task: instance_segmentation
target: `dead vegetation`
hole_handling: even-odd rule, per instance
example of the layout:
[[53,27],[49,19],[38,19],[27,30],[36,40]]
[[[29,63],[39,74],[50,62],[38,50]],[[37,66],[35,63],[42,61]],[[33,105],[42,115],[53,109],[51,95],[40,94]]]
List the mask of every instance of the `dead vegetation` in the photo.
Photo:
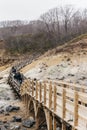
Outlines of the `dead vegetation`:
[[81,54],[81,52],[85,55],[87,51],[87,34],[83,35],[82,35],[74,39],[69,42],[64,44],[64,45],[59,46],[54,49],[48,51],[43,55],[46,56],[55,55],[59,53],[67,53],[71,54],[78,53],[80,52]]

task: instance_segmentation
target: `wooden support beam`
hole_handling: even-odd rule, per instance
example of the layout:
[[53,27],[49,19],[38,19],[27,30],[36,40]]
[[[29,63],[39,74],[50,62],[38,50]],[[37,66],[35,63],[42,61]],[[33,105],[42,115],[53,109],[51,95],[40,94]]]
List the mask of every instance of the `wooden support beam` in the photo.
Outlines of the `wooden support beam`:
[[50,82],[49,89],[49,109],[53,108],[52,107],[52,82]]
[[54,112],[56,112],[56,107],[57,103],[56,105],[57,97],[57,89],[55,85],[54,88]]
[[64,120],[66,113],[66,89],[63,88],[62,95],[62,117]]
[[32,91],[32,96],[34,96],[34,80],[31,81]]
[[25,94],[25,105],[27,105],[27,94]]
[[38,100],[38,89],[39,85],[38,87],[38,82],[36,80],[36,100]]
[[68,130],[66,129],[66,125],[63,121],[62,123],[62,130]]
[[26,84],[27,86],[27,91],[30,95],[30,90],[31,82],[29,79]]
[[24,96],[24,102],[26,105],[26,93]]
[[76,90],[74,93],[74,127],[78,126],[78,92]]
[[53,130],[56,130],[57,126],[56,120],[54,115],[53,117]]
[[49,110],[48,112],[48,120],[47,118],[48,122],[48,130],[53,130],[53,129],[52,126],[53,128],[52,116]]
[[22,97],[22,101],[24,102],[24,94]]
[[28,94],[26,94],[26,109],[27,107],[26,115],[30,114],[29,113],[28,104]]
[[38,130],[39,128],[39,118],[34,119],[36,120],[35,130]]
[[43,119],[39,125],[39,127],[43,126],[44,122],[45,124],[45,119]]
[[23,96],[21,96],[21,101],[23,101]]
[[44,83],[44,105],[46,105],[46,83]]
[[29,97],[30,96],[26,95],[27,96],[26,101],[27,99],[26,103],[27,107],[28,110],[28,103]]
[[[64,83],[64,87],[62,93],[62,119],[64,119],[66,114],[66,88],[65,90],[66,87]],[[62,122],[62,130],[66,130],[66,126],[64,122]]]
[[42,85],[40,81],[39,86],[39,99],[41,103],[42,100]]

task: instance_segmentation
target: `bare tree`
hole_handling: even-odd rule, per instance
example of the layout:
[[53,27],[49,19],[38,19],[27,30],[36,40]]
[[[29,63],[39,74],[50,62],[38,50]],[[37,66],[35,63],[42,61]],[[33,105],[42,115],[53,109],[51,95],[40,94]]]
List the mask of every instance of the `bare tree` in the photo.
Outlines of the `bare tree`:
[[70,5],[68,5],[64,7],[61,7],[61,10],[62,20],[64,24],[65,34],[69,33],[68,32],[68,26],[70,22],[70,21],[72,18],[74,14],[73,9],[74,8]]

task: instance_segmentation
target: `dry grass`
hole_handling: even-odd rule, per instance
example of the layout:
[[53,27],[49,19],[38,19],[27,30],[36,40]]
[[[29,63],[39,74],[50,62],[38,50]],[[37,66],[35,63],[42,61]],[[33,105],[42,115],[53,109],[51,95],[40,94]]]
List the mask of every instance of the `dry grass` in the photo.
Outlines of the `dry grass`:
[[57,53],[61,53],[65,52],[63,53],[69,52],[70,53],[73,47],[73,49],[76,49],[76,44],[79,49],[81,49],[81,47],[79,48],[79,43],[84,44],[87,46],[87,34],[83,34],[71,40],[63,45],[61,45],[57,47],[54,49],[48,51],[43,55],[45,56],[56,55]]

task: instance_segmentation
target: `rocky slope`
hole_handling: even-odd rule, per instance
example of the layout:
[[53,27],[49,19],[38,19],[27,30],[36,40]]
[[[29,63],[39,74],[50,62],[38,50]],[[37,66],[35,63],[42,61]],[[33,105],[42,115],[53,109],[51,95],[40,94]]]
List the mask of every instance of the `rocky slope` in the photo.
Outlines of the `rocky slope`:
[[65,81],[79,84],[83,85],[87,85],[87,39],[82,39],[80,41],[64,45],[57,48],[49,51],[35,61],[29,65],[25,67],[21,70],[24,74],[26,77],[31,78],[35,78],[39,80],[45,80],[49,79],[56,80],[61,80]]

